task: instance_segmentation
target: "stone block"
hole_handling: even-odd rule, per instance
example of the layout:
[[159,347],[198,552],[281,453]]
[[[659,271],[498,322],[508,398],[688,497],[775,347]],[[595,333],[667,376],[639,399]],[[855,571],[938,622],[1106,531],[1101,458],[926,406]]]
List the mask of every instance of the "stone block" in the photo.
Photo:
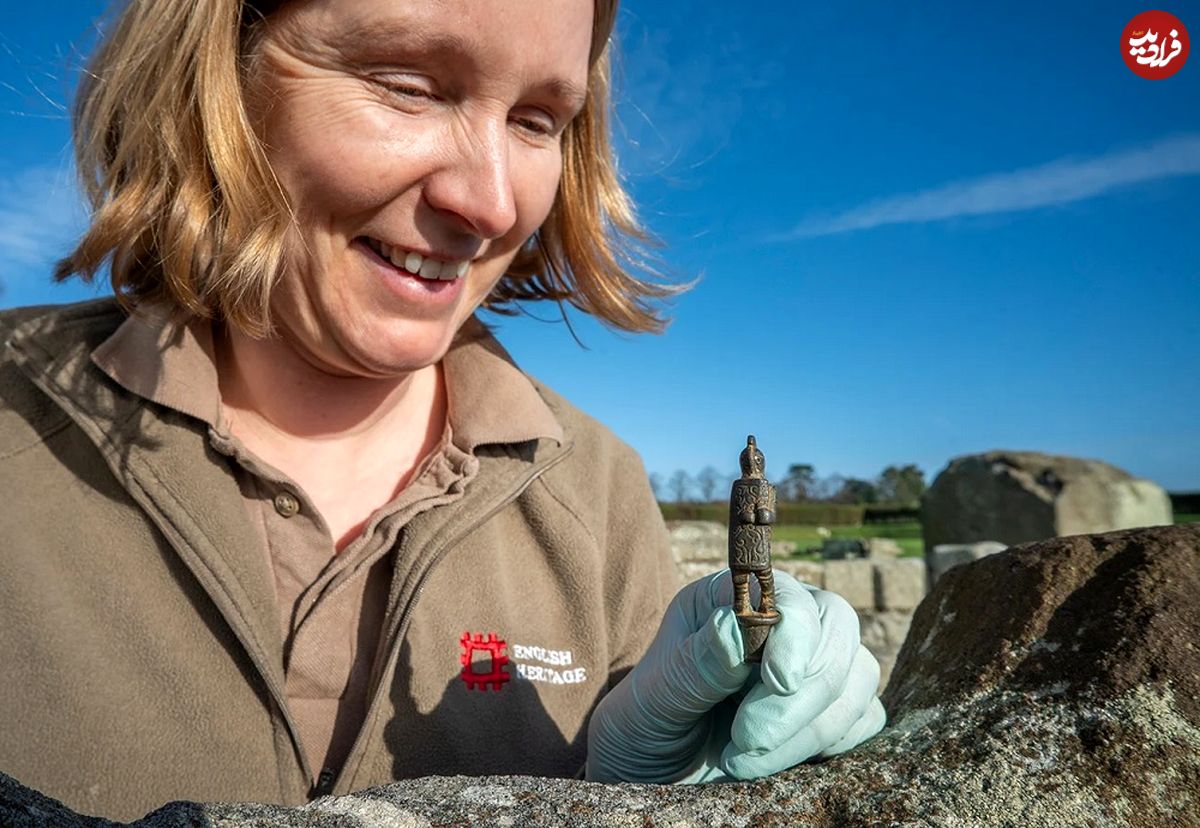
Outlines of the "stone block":
[[669,521],[667,525],[673,554],[676,561],[728,561],[728,530],[722,523],[709,521]]
[[801,581],[821,589],[825,589],[824,564],[818,562],[790,560],[773,560],[773,568],[787,573]]
[[791,557],[797,552],[797,543],[793,541],[772,539],[771,544],[771,552],[773,560],[777,561]]
[[867,560],[831,560],[824,563],[825,584],[824,589],[837,593],[845,599],[857,610],[873,610],[875,606],[873,564]]
[[992,554],[1005,550],[1007,546],[996,541],[982,541],[977,543],[963,544],[939,544],[926,554],[926,564],[930,588],[947,571],[953,567],[969,563]]
[[920,603],[926,592],[926,568],[923,561],[917,557],[891,560],[879,560],[874,562],[875,608],[882,610],[886,609],[911,611]]
[[899,557],[902,551],[901,547],[895,540],[888,538],[879,538],[872,537],[863,539],[866,556],[871,559],[893,559]]
[[724,562],[700,561],[686,561],[677,563],[676,567],[681,584],[686,584],[726,568]]

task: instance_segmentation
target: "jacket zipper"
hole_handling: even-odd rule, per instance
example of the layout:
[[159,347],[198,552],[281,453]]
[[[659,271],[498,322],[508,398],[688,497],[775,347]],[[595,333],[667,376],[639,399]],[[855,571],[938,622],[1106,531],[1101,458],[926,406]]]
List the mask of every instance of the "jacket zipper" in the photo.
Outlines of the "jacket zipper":
[[361,729],[344,764],[337,775],[337,781],[332,787],[337,788],[346,778],[352,764],[361,764],[362,758],[359,754],[371,729],[370,724],[377,714],[377,709],[381,702],[384,677],[392,674],[410,617],[425,587],[428,578],[447,553],[464,537],[517,498],[540,476],[573,453],[574,443],[570,443],[560,454],[529,473],[512,492],[477,519],[469,524],[441,546],[433,556],[425,570],[420,576],[411,597],[405,606],[395,626],[395,635],[390,647],[387,662],[377,677],[371,692],[371,702]]

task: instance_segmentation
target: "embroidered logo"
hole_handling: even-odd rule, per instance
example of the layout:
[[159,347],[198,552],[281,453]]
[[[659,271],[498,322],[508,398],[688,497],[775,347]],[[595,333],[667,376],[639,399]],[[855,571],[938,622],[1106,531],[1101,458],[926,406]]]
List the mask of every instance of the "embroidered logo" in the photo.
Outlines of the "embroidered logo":
[[[504,668],[510,660],[505,653],[506,642],[496,637],[495,633],[489,632],[485,641],[482,633],[476,633],[472,639],[470,631],[463,633],[460,642],[462,649],[459,662],[463,665],[460,676],[469,689],[487,690],[489,684],[494,691],[501,690],[505,682],[510,681],[510,676]],[[490,666],[485,672],[478,672],[474,669],[476,653],[483,654],[490,658]]]

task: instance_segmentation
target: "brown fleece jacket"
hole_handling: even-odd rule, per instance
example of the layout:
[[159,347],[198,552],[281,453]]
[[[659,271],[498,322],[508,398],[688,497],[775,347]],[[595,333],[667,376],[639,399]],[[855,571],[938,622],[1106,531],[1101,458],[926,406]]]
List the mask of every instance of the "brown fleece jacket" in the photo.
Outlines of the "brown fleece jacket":
[[[203,423],[129,393],[92,364],[91,354],[125,319],[111,299],[70,306],[0,313],[0,628],[1,770],[83,812],[129,820],[173,799],[301,803],[309,797],[312,774],[288,706],[277,601],[267,558],[248,515],[229,458],[213,450]],[[559,423],[564,437],[475,446],[478,471],[459,499],[413,516],[397,537],[391,588],[370,685],[367,716],[341,774],[326,787],[338,794],[414,775],[513,773],[572,776],[585,760],[586,720],[597,699],[642,655],[676,586],[666,533],[639,457],[612,433],[531,379]],[[498,343],[488,335],[472,346],[471,360],[512,362]]]

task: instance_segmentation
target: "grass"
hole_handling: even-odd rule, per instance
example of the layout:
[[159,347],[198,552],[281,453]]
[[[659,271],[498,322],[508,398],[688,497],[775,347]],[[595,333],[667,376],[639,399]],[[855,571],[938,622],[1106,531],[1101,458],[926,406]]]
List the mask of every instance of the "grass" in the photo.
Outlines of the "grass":
[[1174,517],[1175,524],[1196,523],[1200,523],[1200,514],[1191,514],[1186,513],[1182,514],[1176,514]]
[[[861,526],[838,526],[828,527],[832,538],[859,538],[872,537],[889,538],[895,540],[901,548],[901,557],[923,556],[923,543],[921,525],[916,521],[904,522],[868,524]],[[778,525],[773,528],[773,538],[795,542],[798,549],[797,558],[810,558],[816,560],[819,556],[805,555],[802,550],[811,547],[820,547],[823,538],[816,532],[817,527],[797,525]]]

